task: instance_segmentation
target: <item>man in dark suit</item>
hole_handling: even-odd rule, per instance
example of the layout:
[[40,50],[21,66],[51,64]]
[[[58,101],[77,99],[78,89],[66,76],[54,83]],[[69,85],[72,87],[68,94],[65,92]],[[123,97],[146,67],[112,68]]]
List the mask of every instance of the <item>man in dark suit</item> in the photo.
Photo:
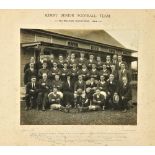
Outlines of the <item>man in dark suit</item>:
[[123,63],[122,62],[120,67],[122,68],[120,69],[118,75],[119,73],[119,82],[122,82],[122,78],[124,77],[128,78],[127,79],[129,83],[131,81],[131,77],[130,73],[126,68],[125,64]]
[[121,106],[123,110],[123,112],[127,112],[128,106],[128,101],[131,100],[132,96],[131,98],[132,94],[131,96],[131,87],[127,79],[127,77],[123,77],[122,79],[122,83],[120,83],[119,90],[119,94],[121,101]]
[[42,78],[41,80],[40,78],[39,85],[39,92],[37,101],[38,105],[37,104],[38,111],[41,107],[42,111],[45,111],[46,106],[47,108],[48,102],[48,95],[52,88],[50,80],[47,78],[47,74],[45,73],[43,73]]
[[39,85],[36,81],[36,77],[34,76],[31,77],[31,82],[28,82],[26,86],[26,97],[25,95],[26,102],[26,106],[25,110],[27,110],[31,109],[35,107],[35,104],[37,97],[39,89]]
[[119,70],[121,69],[121,65],[122,63],[125,64],[125,68],[127,69],[128,67],[126,62],[124,61],[123,60],[122,55],[118,55],[118,60],[116,69]]
[[24,82],[25,86],[28,82],[31,82],[31,77],[33,76],[37,77],[37,71],[34,67],[34,63],[30,63],[30,68],[29,68],[25,71],[24,78]]
[[24,72],[25,74],[26,70],[30,68],[30,64],[33,63],[34,65],[34,69],[37,70],[37,66],[35,62],[35,58],[33,57],[31,57],[30,60],[30,62],[26,64],[25,64],[24,68]]
[[62,86],[63,100],[63,104],[64,106],[68,105],[72,105],[70,106],[74,107],[74,84],[71,80],[71,78],[69,74],[68,73],[66,81],[64,82]]
[[113,103],[112,104],[113,98],[113,96],[115,92],[118,92],[117,88],[117,84],[115,80],[114,81],[114,76],[115,75],[111,74],[110,73],[109,80],[107,83],[107,106],[106,104],[107,108],[108,108],[112,107]]

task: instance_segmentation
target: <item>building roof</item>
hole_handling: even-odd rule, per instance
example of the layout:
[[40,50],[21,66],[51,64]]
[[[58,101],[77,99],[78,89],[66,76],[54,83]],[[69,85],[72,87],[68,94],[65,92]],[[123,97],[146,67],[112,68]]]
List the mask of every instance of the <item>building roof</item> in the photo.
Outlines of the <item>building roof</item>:
[[110,35],[110,34],[103,30],[66,30],[62,29],[64,30],[59,29],[55,30],[56,29],[46,29],[46,31],[53,32],[61,34],[70,36],[82,39],[84,39],[100,43],[105,44],[106,44],[118,47],[125,48],[127,48],[123,46],[123,45]]

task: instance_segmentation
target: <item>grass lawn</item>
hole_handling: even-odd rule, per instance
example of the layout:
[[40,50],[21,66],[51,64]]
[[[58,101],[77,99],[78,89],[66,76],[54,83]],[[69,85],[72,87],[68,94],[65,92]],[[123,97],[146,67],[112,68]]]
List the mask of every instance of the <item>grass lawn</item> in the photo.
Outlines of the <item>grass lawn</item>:
[[45,111],[38,111],[34,109],[33,110],[25,111],[24,108],[24,102],[21,102],[21,121],[20,119],[21,125],[136,125],[137,123],[137,106],[135,106],[129,110],[128,109],[127,113],[123,113],[120,111],[110,111],[112,110],[103,111],[85,112],[79,113],[78,114],[76,109],[73,109],[69,112],[71,113],[66,113],[59,111],[53,110],[55,111],[49,111],[51,110]]

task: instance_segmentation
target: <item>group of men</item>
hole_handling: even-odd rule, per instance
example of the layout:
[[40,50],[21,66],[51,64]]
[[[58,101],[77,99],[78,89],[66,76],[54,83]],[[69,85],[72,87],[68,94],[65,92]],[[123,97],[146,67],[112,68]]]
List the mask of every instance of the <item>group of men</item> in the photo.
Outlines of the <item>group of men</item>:
[[45,111],[49,109],[53,110],[57,109],[62,111],[69,112],[73,108],[77,108],[78,112],[87,111],[113,109],[111,110],[119,109],[126,113],[128,106],[128,101],[131,100],[131,90],[130,83],[131,79],[130,72],[128,69],[127,63],[122,59],[122,55],[118,55],[114,54],[111,58],[110,54],[106,56],[106,60],[103,61],[100,56],[95,57],[93,54],[90,54],[88,59],[86,59],[85,53],[80,52],[80,57],[78,57],[73,53],[65,58],[61,55],[58,56],[58,60],[57,61],[52,53],[49,60],[45,57],[41,58],[39,62],[35,62],[35,58],[31,56],[30,62],[25,65],[24,70],[24,83],[26,87],[26,94],[25,98],[26,102],[26,110],[34,108]]

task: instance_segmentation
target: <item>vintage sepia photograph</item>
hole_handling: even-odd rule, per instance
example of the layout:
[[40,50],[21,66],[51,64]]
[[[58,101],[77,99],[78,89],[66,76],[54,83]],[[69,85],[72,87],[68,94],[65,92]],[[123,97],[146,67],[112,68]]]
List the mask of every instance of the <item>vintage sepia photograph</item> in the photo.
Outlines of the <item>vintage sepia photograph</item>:
[[125,46],[109,33],[102,29],[98,30],[64,29],[31,29],[21,28],[20,31],[20,124],[23,125],[137,125],[137,111],[138,107],[137,98],[137,87],[138,65],[138,51],[129,48]]

